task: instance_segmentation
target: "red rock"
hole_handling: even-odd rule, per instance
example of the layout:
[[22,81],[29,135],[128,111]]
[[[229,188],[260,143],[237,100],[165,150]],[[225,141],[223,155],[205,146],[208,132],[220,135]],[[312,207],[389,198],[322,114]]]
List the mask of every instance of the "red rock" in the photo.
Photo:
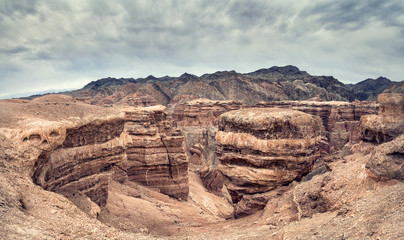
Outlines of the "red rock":
[[116,103],[116,105],[123,105],[139,107],[147,107],[151,106],[158,105],[157,101],[150,95],[144,94],[146,95],[142,95],[137,93],[133,93],[126,96]]
[[370,174],[370,175],[380,179],[395,179],[399,180],[404,181],[404,134],[389,142],[384,143],[376,147],[371,153],[369,160],[366,164],[366,168]]
[[[247,213],[251,213],[264,207],[265,201],[261,205],[255,204],[251,205],[245,204],[246,198],[256,198],[249,196],[256,194],[270,191],[300,178],[310,171],[315,160],[320,157],[318,145],[321,138],[321,121],[318,117],[292,110],[276,108],[253,108],[232,111],[221,115],[219,119],[219,131],[216,136],[217,146],[216,151],[220,161],[218,169],[225,177],[225,185],[231,196],[234,203],[242,202],[236,206],[236,216],[241,216]],[[255,207],[252,209],[244,209],[244,207]],[[267,195],[260,195],[263,199]]]
[[330,101],[332,102],[326,101],[321,102],[315,101],[275,101],[273,102],[260,103],[258,107],[277,107],[298,110],[313,115],[318,116],[322,119],[324,128],[323,132],[324,142],[329,144],[329,147],[323,144],[324,153],[330,151],[337,150],[341,150],[344,145],[349,142],[359,142],[359,121],[362,115],[377,113],[378,105],[372,102],[354,102],[350,103],[346,102]]
[[171,116],[173,123],[179,126],[197,126],[201,127],[212,126],[217,126],[217,117],[223,113],[240,108],[242,103],[237,101],[224,101],[204,99],[197,99],[188,101],[184,104],[182,104],[176,108],[174,110]]
[[171,127],[166,120],[165,107],[161,106],[154,106],[156,107],[140,108],[126,112],[126,119],[125,130],[129,135],[131,140],[128,142],[126,151],[127,159],[127,174],[129,180],[141,183],[143,185],[156,189],[166,194],[179,199],[186,200],[188,197],[189,188],[188,183],[188,164],[183,147],[184,138],[179,131]]
[[[183,138],[179,131],[172,128],[165,119],[164,107],[109,109],[80,105],[72,105],[63,103],[63,105],[75,109],[70,113],[65,113],[66,120],[58,122],[43,121],[36,123],[31,119],[27,119],[28,124],[36,124],[36,128],[30,128],[19,135],[21,145],[25,152],[31,151],[30,157],[34,162],[29,161],[27,167],[35,183],[50,191],[59,192],[69,192],[78,190],[100,206],[105,206],[108,197],[109,185],[113,179],[121,182],[130,181],[136,181],[175,197],[186,200],[188,192],[188,182],[187,175],[188,165],[183,148]],[[39,110],[43,104],[49,104],[49,96],[43,102],[40,97],[37,101]],[[102,111],[103,115],[92,115],[93,110]],[[49,105],[56,107],[58,103]],[[51,97],[52,101],[58,99]],[[15,154],[20,152],[16,149]],[[64,103],[67,99],[62,99]]]
[[392,140],[398,136],[404,133],[404,94],[389,94],[381,94],[377,97],[380,104],[379,115],[367,115],[363,116],[360,120],[360,136],[363,140],[367,141],[380,143],[387,142]]
[[[125,156],[124,147],[119,139],[121,131],[123,131],[124,119],[119,118],[111,120],[98,120],[76,128],[67,128],[64,136],[64,140],[58,149],[42,154],[38,159],[34,167],[33,174],[34,182],[43,187],[44,189],[57,192],[68,192],[72,190],[78,190],[85,194],[93,201],[101,206],[105,206],[108,194],[108,185],[112,178],[112,174],[111,170],[112,166],[125,160]],[[55,130],[49,135],[56,134]]]
[[185,149],[187,156],[192,162],[190,165],[190,170],[199,172],[205,187],[216,194],[221,195],[221,191],[223,184],[223,178],[220,172],[217,171],[218,159],[214,152],[216,144],[215,137],[217,130],[217,119],[219,115],[230,110],[239,109],[241,106],[241,102],[233,101],[217,101],[205,99],[194,99],[194,96],[184,96],[183,99],[177,99],[178,103],[171,106],[171,111],[170,120],[172,125],[180,128],[185,138]]

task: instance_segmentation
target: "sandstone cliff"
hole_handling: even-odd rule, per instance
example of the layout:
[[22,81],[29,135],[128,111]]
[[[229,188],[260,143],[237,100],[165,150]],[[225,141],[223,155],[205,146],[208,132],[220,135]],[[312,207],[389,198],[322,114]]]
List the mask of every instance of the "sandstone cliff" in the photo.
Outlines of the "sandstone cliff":
[[132,111],[126,111],[126,120],[125,129],[132,140],[126,145],[127,165],[123,167],[128,175],[128,179],[159,190],[164,193],[177,198],[185,200],[188,198],[188,162],[185,156],[183,145],[184,138],[178,130],[171,127],[166,120],[165,106],[156,106],[155,107],[143,108]]
[[[4,157],[18,162],[26,173],[32,176],[34,182],[47,190],[58,192],[69,192],[76,190],[83,193],[100,206],[106,206],[109,185],[113,179],[121,181],[134,181],[159,190],[164,193],[177,198],[186,199],[188,194],[188,184],[187,173],[188,165],[183,148],[183,138],[177,130],[171,128],[165,120],[166,115],[163,111],[165,107],[112,109],[108,108],[95,108],[87,105],[74,103],[72,99],[56,96],[48,96],[29,102],[11,102],[7,107],[13,107],[19,112],[26,108],[28,117],[23,120],[23,128],[12,125],[2,131],[6,138],[16,139],[16,145],[9,149],[4,149]],[[9,115],[7,120],[11,123],[18,120],[18,115]],[[59,113],[57,122],[45,114],[55,115]],[[48,112],[43,113],[39,110],[46,107]],[[33,112],[35,116],[29,116],[29,112]],[[8,152],[15,154],[9,157]]]
[[218,129],[218,117],[223,113],[240,108],[243,103],[236,101],[221,101],[205,99],[194,99],[188,101],[180,102],[172,106],[172,112],[170,115],[171,124],[180,128],[185,138],[185,149],[190,165],[191,170],[199,173],[205,186],[211,191],[220,195],[221,193],[223,179],[217,171],[218,160],[215,154],[215,149],[216,145],[215,136]]
[[366,165],[366,168],[370,174],[378,179],[397,179],[403,181],[404,179],[404,95],[395,93],[383,93],[378,96],[378,100],[380,104],[379,115],[366,115],[361,118],[360,125],[360,134],[363,140],[373,145],[383,143],[371,150],[369,160]]
[[379,115],[367,115],[363,116],[360,120],[360,134],[361,138],[367,141],[380,143],[387,142],[392,140],[404,132],[404,94],[385,94],[380,94],[378,97],[379,105],[380,103]]
[[[256,105],[249,106],[243,105],[239,102],[229,101],[218,101],[203,99],[195,99],[186,101],[189,97],[183,99],[185,100],[178,99],[176,104],[170,106],[170,117],[172,124],[180,127],[185,136],[186,152],[193,171],[199,171],[206,187],[210,190],[222,195],[222,184],[223,180],[221,174],[217,171],[218,161],[217,156],[213,154],[216,144],[214,137],[216,135],[218,124],[218,115],[235,109],[260,107],[265,108],[277,107],[298,110],[312,115],[319,116],[322,120],[322,139],[319,144],[322,157],[328,157],[330,152],[338,151],[344,149],[343,154],[349,154],[351,145],[359,141],[359,120],[362,115],[376,113],[378,108],[378,104],[371,102],[323,102],[319,98],[308,101],[285,101],[263,102]],[[326,171],[328,167],[319,162],[317,171]],[[348,147],[342,148],[348,143]]]
[[[216,151],[220,161],[218,169],[225,176],[225,185],[231,196],[233,203],[237,204],[235,215],[240,216],[252,213],[264,207],[269,197],[261,194],[288,184],[293,181],[300,178],[310,171],[315,160],[320,157],[318,145],[321,138],[321,122],[320,118],[294,110],[274,108],[252,108],[232,111],[221,115],[219,119],[219,131],[216,136],[217,147]],[[259,197],[258,202],[250,199],[255,197]]]
[[335,101],[275,101],[271,102],[264,102],[256,105],[260,107],[273,107],[286,108],[301,111],[313,115],[318,116],[322,119],[323,131],[323,137],[324,143],[322,147],[326,153],[335,150],[341,150],[347,142],[351,142],[355,143],[359,141],[359,121],[362,116],[368,114],[375,114],[378,110],[378,104],[373,102],[353,102],[351,103]]

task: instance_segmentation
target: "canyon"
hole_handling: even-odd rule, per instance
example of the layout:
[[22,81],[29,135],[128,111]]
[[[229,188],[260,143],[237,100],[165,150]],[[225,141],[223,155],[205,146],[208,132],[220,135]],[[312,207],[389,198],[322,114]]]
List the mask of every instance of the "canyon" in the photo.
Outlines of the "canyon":
[[[397,93],[380,94],[377,101],[334,101],[341,98],[321,100],[324,95],[311,96],[304,101],[281,99],[277,101],[243,101],[236,99],[208,99],[190,93],[168,99],[161,95],[124,94],[114,90],[108,102],[103,95],[87,100],[65,95],[47,95],[31,100],[0,100],[0,216],[1,220],[0,233],[8,239],[34,238],[93,239],[357,239],[398,239],[404,235],[404,185],[403,181],[404,151],[404,95]],[[243,77],[298,75],[307,76],[304,72],[289,68],[255,72]],[[237,81],[238,75],[230,72],[217,74],[217,78],[224,75]],[[164,97],[166,106],[158,105]],[[191,74],[182,78],[194,78]],[[155,81],[151,76],[147,81]]]

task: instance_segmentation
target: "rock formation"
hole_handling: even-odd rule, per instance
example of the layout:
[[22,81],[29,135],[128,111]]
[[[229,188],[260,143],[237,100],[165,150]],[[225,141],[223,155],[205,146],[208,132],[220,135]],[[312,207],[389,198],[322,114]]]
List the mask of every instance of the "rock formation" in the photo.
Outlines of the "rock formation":
[[384,143],[376,147],[371,153],[369,160],[366,164],[366,168],[373,177],[384,179],[395,179],[399,180],[404,181],[404,134],[389,142]]
[[[171,124],[180,128],[185,138],[185,148],[187,156],[190,162],[190,169],[200,173],[203,183],[210,191],[221,194],[222,184],[223,180],[221,175],[217,171],[218,160],[215,154],[215,146],[216,148],[215,136],[217,131],[218,121],[217,123],[218,116],[225,112],[241,108],[241,102],[235,101],[221,101],[205,99],[193,99],[191,100],[182,102],[178,99],[178,104],[172,107],[172,112],[170,115]],[[185,96],[185,100],[193,97]]]
[[[3,156],[7,159],[20,159],[19,163],[32,178],[34,182],[47,190],[63,193],[78,191],[88,197],[100,206],[105,206],[108,198],[108,189],[112,180],[122,181],[135,181],[179,199],[187,200],[188,190],[188,180],[187,175],[188,165],[183,148],[183,138],[178,130],[173,129],[166,121],[165,107],[161,106],[145,108],[99,108],[76,102],[71,97],[47,96],[26,103],[15,102],[5,105],[5,109],[11,106],[17,111],[26,111],[26,117],[23,121],[26,127],[21,129],[21,122],[15,126],[9,125],[22,120],[13,120],[20,115],[10,115],[3,119],[9,121],[8,127],[3,130],[6,138],[17,137],[17,146],[11,146],[4,150]],[[15,154],[24,154],[20,156],[5,154],[9,152]],[[50,112],[42,112],[43,107]],[[54,122],[55,117],[60,119]]]
[[378,101],[380,105],[379,111],[379,115],[369,115],[363,116],[360,120],[360,137],[365,141],[381,143],[390,141],[400,135],[404,133],[404,94],[389,94],[385,93],[378,96]]
[[379,111],[379,115],[366,115],[361,118],[360,123],[360,135],[364,141],[370,144],[382,144],[376,147],[371,151],[369,160],[366,165],[366,168],[371,175],[377,178],[384,179],[393,179],[404,180],[404,95],[395,93],[383,93],[378,96],[378,100],[380,105]]
[[[58,148],[50,152],[41,154],[35,164],[33,176],[34,182],[43,187],[44,189],[57,192],[67,192],[77,190],[87,195],[93,201],[103,207],[106,203],[108,192],[108,186],[112,176],[111,168],[115,165],[125,160],[124,150],[124,146],[119,138],[123,130],[124,122],[123,118],[114,120],[93,122],[77,128],[70,128],[66,129],[66,133],[62,133],[65,137],[62,145]],[[41,138],[50,138],[59,136],[58,132],[54,131],[47,137],[42,135]],[[24,137],[24,142],[32,138],[33,134],[28,137]]]
[[[218,102],[210,106],[210,101],[195,101],[208,115],[199,116],[195,109],[189,112],[195,117],[185,121],[171,121],[163,107],[135,108],[127,106],[101,107],[88,105],[67,96],[48,95],[34,100],[0,100],[0,236],[9,239],[34,239],[39,238],[62,239],[221,239],[401,239],[404,234],[403,136],[395,125],[402,116],[396,116],[402,109],[401,98],[393,95],[381,97],[379,119],[389,131],[381,131],[376,124],[368,124],[365,116],[359,129],[382,133],[362,136],[382,136],[388,132],[392,140],[387,137],[371,138],[353,146],[353,155],[327,154],[334,160],[327,163],[327,169],[318,168],[306,175],[319,154],[324,141],[319,141],[320,133],[327,133],[326,127],[342,126],[339,130],[343,136],[347,128],[343,122],[375,110],[376,105],[356,107],[359,103],[327,107],[304,103],[306,113],[285,109],[271,110],[270,105],[258,111],[248,106],[222,114],[219,118],[207,108],[219,112],[227,108]],[[306,76],[293,68],[260,71],[257,75],[292,76]],[[211,80],[215,77],[238,77],[234,73],[228,72],[205,77]],[[182,138],[174,125],[184,131],[187,150],[185,159]],[[199,175],[204,176],[205,184],[220,193],[212,194],[203,187]],[[179,201],[165,194],[184,199],[185,185],[189,185],[188,201]],[[263,208],[260,212],[245,218],[233,220],[233,216],[242,217]],[[191,172],[186,176],[187,159],[191,162]],[[190,120],[194,119],[200,124],[206,123],[201,130]],[[154,77],[148,77],[150,89],[158,91],[152,85]],[[196,80],[194,76],[184,75],[183,79]],[[215,156],[216,134],[219,159]],[[228,202],[238,201],[234,206]]]
[[304,71],[300,71],[297,67],[291,66],[285,66],[283,67],[273,67],[265,69],[261,69],[254,72],[244,74],[233,71],[220,71],[209,74],[205,74],[199,77],[185,73],[178,77],[172,77],[166,76],[158,78],[151,76],[144,78],[132,79],[134,78],[106,78],[91,82],[81,89],[65,93],[80,99],[88,103],[99,105],[107,105],[114,104],[122,99],[127,95],[134,94],[147,99],[139,101],[148,101],[146,96],[151,96],[158,104],[167,105],[172,104],[177,99],[184,95],[192,95],[198,98],[206,98],[216,100],[227,100],[242,101],[246,104],[254,105],[261,101],[288,100],[305,100],[319,95],[323,99],[327,100],[350,101],[354,101],[354,95],[343,83],[332,77],[322,76],[313,76]]
[[161,106],[142,108],[135,111],[126,112],[126,121],[125,128],[131,139],[127,146],[126,152],[127,156],[127,171],[128,179],[132,181],[138,182],[146,186],[158,189],[163,193],[167,194],[176,198],[184,200],[188,199],[188,162],[185,156],[183,145],[184,138],[178,130],[172,128],[166,120],[166,114],[164,111],[165,107]]
[[313,115],[318,116],[322,119],[323,127],[323,133],[324,141],[323,148],[326,153],[335,150],[341,150],[346,143],[351,142],[355,143],[359,141],[359,121],[362,115],[377,113],[378,105],[372,102],[351,102],[353,103],[333,101],[329,102],[324,101],[275,101],[271,102],[264,102],[256,105],[260,107],[273,107],[286,108],[301,111]]
[[116,103],[116,105],[125,105],[139,107],[147,107],[151,106],[158,105],[157,101],[151,96],[149,95],[142,95],[135,93],[134,93],[126,96]]
[[[217,157],[213,152],[216,145],[214,137],[216,134],[218,125],[217,120],[218,115],[235,109],[260,107],[265,108],[276,107],[292,109],[302,111],[319,117],[323,120],[322,135],[322,139],[319,144],[322,156],[327,157],[330,153],[343,148],[346,143],[350,142],[350,144],[359,141],[358,133],[359,129],[359,120],[362,115],[377,113],[378,104],[371,102],[355,102],[351,103],[343,102],[323,102],[318,98],[311,101],[285,101],[263,102],[253,106],[243,105],[239,102],[231,101],[218,101],[203,99],[197,99],[180,102],[171,107],[171,112],[170,117],[172,124],[180,127],[185,137],[186,148],[186,152],[191,164],[190,166],[192,170],[199,171],[203,180],[205,186],[212,191],[221,194],[222,181],[223,181],[221,174],[217,171],[218,162]],[[327,169],[327,166],[319,165],[321,169]],[[349,146],[345,152],[349,154]]]
[[216,136],[217,152],[220,162],[218,169],[225,176],[225,185],[235,204],[246,201],[252,201],[247,199],[255,196],[263,199],[257,201],[258,205],[252,206],[247,205],[250,209],[237,208],[236,216],[240,216],[254,212],[264,207],[268,198],[262,194],[300,178],[311,170],[313,162],[319,157],[318,144],[321,138],[321,122],[320,118],[294,110],[274,108],[253,108],[232,111],[222,114],[219,118],[219,131]]
[[196,100],[191,100],[177,106],[174,110],[171,116],[172,121],[174,125],[181,126],[197,126],[202,127],[213,126],[217,126],[217,119],[219,115],[226,112],[237,109],[241,108],[242,102],[236,101],[221,101],[205,99],[194,99]]

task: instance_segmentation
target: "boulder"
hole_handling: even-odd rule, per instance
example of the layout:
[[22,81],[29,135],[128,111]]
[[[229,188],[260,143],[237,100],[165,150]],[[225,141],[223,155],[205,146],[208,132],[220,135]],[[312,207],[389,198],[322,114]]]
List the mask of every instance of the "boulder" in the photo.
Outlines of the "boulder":
[[371,153],[370,159],[366,164],[366,168],[372,177],[373,176],[382,179],[395,179],[399,180],[404,181],[404,134],[391,141],[380,145],[375,148]]

